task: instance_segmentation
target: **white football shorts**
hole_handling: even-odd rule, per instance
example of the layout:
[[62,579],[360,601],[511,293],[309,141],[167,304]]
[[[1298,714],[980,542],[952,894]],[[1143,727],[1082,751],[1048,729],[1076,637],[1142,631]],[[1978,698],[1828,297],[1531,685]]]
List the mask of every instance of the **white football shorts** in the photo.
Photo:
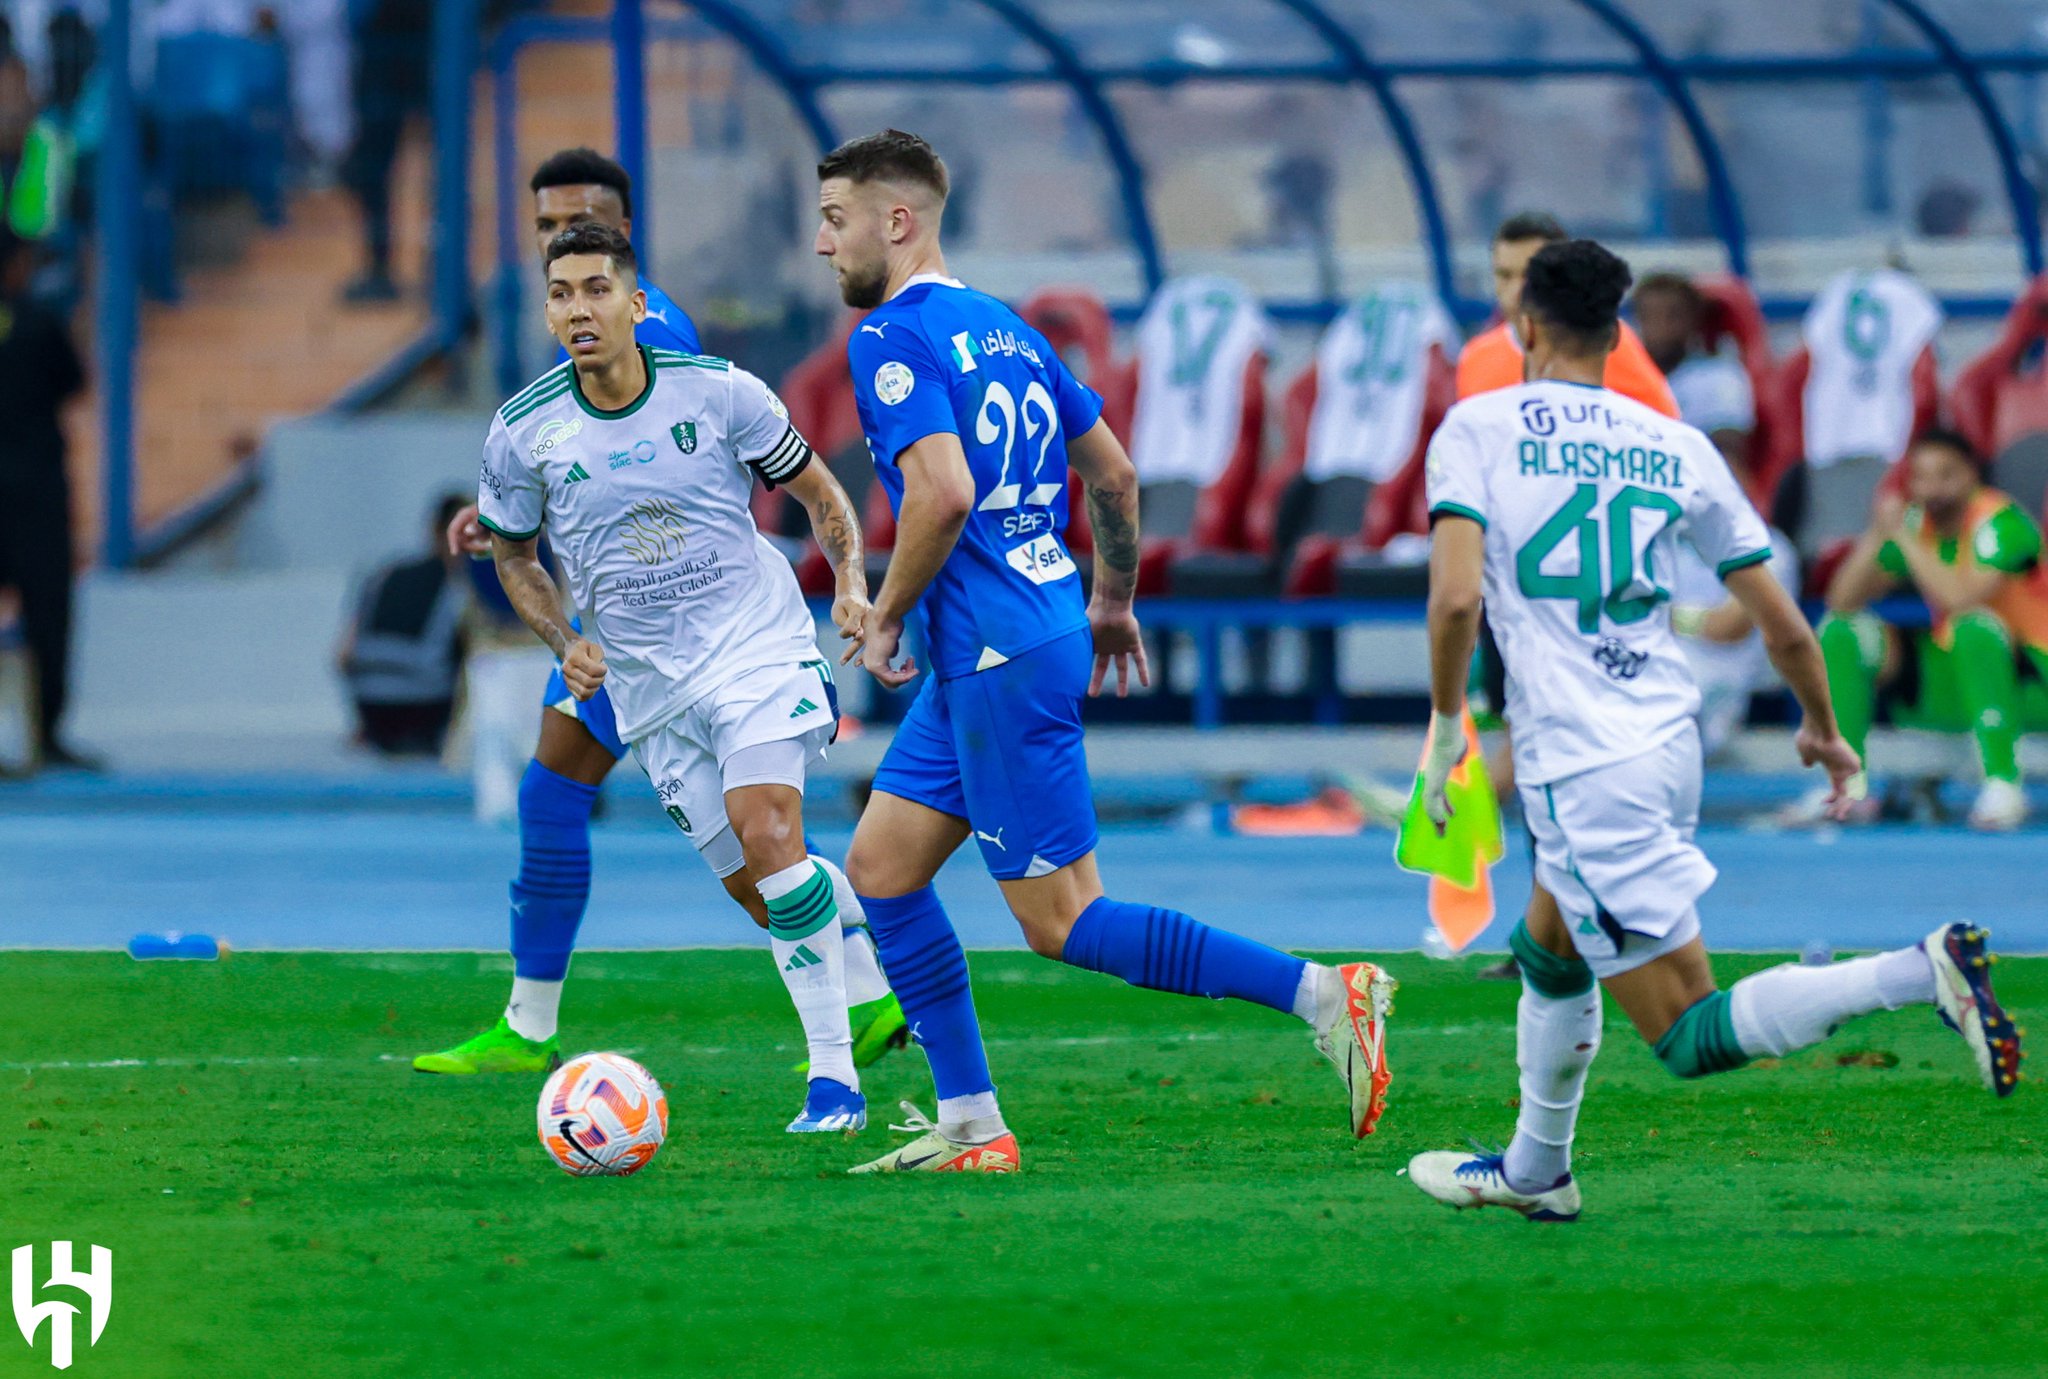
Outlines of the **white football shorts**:
[[1690,942],[1700,931],[1695,902],[1715,881],[1718,872],[1694,842],[1701,796],[1701,752],[1698,728],[1690,722],[1679,734],[1642,755],[1591,769],[1546,785],[1521,786],[1525,818],[1536,845],[1536,878],[1557,901],[1578,952],[1599,979],[1620,975]]
[[723,879],[745,866],[742,848],[726,814],[725,792],[748,785],[785,784],[802,791],[808,767],[822,757],[837,728],[837,697],[828,662],[817,660],[801,664],[755,668],[719,686],[672,720],[631,745],[635,757],[650,779],[662,807],[697,849],[715,875]]

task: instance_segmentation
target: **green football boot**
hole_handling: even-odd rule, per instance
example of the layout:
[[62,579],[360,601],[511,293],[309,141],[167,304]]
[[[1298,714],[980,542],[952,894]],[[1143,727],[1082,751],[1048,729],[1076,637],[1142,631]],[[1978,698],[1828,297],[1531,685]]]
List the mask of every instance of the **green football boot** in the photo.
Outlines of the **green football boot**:
[[[906,1047],[909,1042],[908,1024],[896,996],[892,991],[881,999],[849,1008],[850,1023],[854,1032],[852,1054],[856,1068],[868,1068],[892,1049]],[[794,1065],[794,1072],[807,1074],[811,1065],[807,1059]]]
[[891,992],[879,1000],[852,1008],[849,1013],[854,1030],[853,1055],[856,1068],[865,1068],[875,1063],[892,1049],[906,1047],[909,1042],[908,1023],[895,994]]
[[542,1041],[529,1040],[512,1030],[507,1020],[502,1017],[492,1028],[449,1049],[417,1056],[413,1061],[414,1070],[425,1073],[463,1075],[499,1072],[551,1073],[562,1064],[558,1036]]

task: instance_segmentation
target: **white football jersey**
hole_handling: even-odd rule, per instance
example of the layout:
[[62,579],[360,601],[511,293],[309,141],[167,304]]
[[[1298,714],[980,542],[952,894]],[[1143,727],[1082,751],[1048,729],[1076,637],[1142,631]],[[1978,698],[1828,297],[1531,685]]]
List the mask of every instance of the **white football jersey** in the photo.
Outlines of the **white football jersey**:
[[1426,467],[1431,514],[1469,517],[1485,526],[1484,597],[1510,680],[1507,709],[1519,781],[1540,785],[1649,751],[1683,730],[1699,709],[1699,695],[1668,618],[1681,538],[1720,576],[1771,557],[1767,530],[1712,443],[1702,433],[1609,389],[1544,380],[1477,396],[1452,408],[1431,442]]
[[813,455],[780,401],[762,381],[724,360],[642,348],[649,374],[648,388],[630,405],[608,413],[587,401],[570,362],[554,368],[503,406],[489,431],[480,480],[480,521],[513,540],[530,539],[544,529],[565,572],[583,629],[604,649],[620,738],[632,743],[686,710],[702,696],[745,670],[817,659],[815,628],[788,560],[760,535],[750,510],[755,476],[773,485],[795,477]]

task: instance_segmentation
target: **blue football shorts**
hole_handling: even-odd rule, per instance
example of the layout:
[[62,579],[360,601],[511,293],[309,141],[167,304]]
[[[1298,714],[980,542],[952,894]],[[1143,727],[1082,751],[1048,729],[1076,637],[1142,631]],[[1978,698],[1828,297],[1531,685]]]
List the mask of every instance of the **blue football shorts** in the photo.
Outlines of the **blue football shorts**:
[[1098,831],[1083,741],[1082,706],[1093,664],[1092,633],[1084,627],[987,670],[949,680],[928,679],[899,727],[877,771],[872,788],[965,820],[972,828],[990,874],[999,881],[1044,875],[1082,858],[1097,847]]
[[[559,661],[547,681],[543,696],[543,708],[561,712],[580,721],[597,741],[617,760],[622,759],[629,751],[619,738],[613,706],[605,689],[601,688],[589,700],[577,701],[566,683]],[[572,628],[581,633],[580,620],[572,620]]]

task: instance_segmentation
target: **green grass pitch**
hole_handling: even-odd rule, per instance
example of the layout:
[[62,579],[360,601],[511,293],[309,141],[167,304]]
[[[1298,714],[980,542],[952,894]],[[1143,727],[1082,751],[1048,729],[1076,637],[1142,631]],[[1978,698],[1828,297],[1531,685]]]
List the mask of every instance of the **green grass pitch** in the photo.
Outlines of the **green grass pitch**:
[[[883,1125],[899,1097],[931,1104],[922,1057],[894,1053],[868,1076],[876,1124],[856,1141],[783,1135],[798,1100],[795,1021],[762,953],[699,952],[580,956],[564,1008],[569,1046],[631,1050],[669,1089],[672,1138],[650,1169],[632,1180],[574,1180],[553,1169],[535,1139],[533,1081],[419,1077],[403,1059],[474,1031],[503,1000],[507,961],[472,955],[238,955],[220,964],[138,964],[116,954],[0,953],[0,1247],[62,1238],[112,1247],[117,1284],[107,1333],[71,1370],[85,1376],[715,1376],[719,1379],[1238,1376],[2040,1375],[2048,1371],[2048,1100],[2037,1085],[2000,1104],[1975,1083],[1963,1049],[1924,1008],[1874,1017],[1801,1057],[1687,1085],[1668,1076],[1612,1010],[1578,1140],[1586,1213],[1576,1226],[1534,1226],[1501,1212],[1450,1213],[1395,1176],[1411,1152],[1509,1134],[1514,1114],[1513,987],[1469,980],[1472,964],[1393,958],[1404,985],[1390,1033],[1394,1099],[1379,1135],[1348,1139],[1338,1084],[1298,1024],[1267,1012],[1143,993],[1015,952],[974,957],[977,994],[1005,1107],[1021,1138],[1027,1172],[1008,1179],[852,1179],[840,1171],[892,1141]],[[2048,959],[2002,966],[2001,992],[2021,1019],[2048,1009]],[[0,1320],[0,1375],[50,1373],[47,1357]],[[1724,982],[1764,960],[1723,961]]]

